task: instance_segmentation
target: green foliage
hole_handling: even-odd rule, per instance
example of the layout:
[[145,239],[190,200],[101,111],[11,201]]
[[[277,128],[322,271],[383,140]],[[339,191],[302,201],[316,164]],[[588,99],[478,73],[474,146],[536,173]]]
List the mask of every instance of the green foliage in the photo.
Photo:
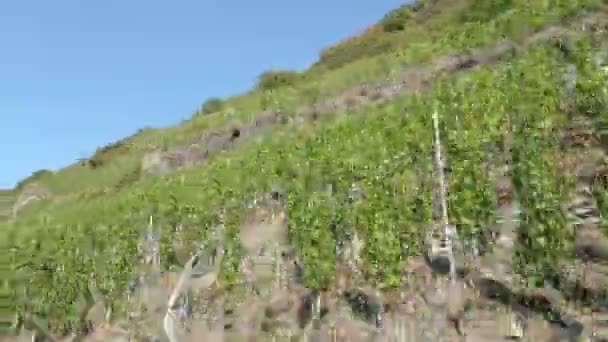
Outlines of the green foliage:
[[600,182],[593,188],[593,194],[596,200],[601,217],[601,225],[605,234],[608,234],[608,179],[604,179],[605,184]]
[[[556,166],[557,147],[554,141],[554,131],[565,126],[564,115],[559,116],[559,99],[564,95],[559,80],[556,76],[563,75],[565,67],[547,62],[543,68],[536,68],[527,75],[509,74],[506,80],[511,88],[522,82],[537,90],[529,93],[516,93],[512,99],[515,105],[510,105],[509,121],[515,137],[512,149],[513,157],[513,182],[521,208],[520,226],[519,231],[520,239],[517,248],[517,263],[521,274],[526,276],[532,286],[543,286],[543,281],[548,280],[555,282],[554,276],[561,262],[573,260],[574,233],[568,229],[565,213],[561,210],[561,204],[569,200],[573,187],[572,180],[566,178]],[[538,108],[533,115],[525,114],[531,104]],[[541,73],[549,75],[548,70],[553,70],[552,77],[540,77]]]
[[260,109],[264,111],[268,110],[275,106],[276,103],[274,98],[272,92],[268,91],[265,91],[260,98]]
[[[424,40],[434,41],[442,36],[446,38],[442,46],[452,39],[444,36],[458,34],[462,31],[461,24],[465,22],[487,22],[495,19],[507,10],[513,8],[512,3],[507,0],[500,0],[498,4],[491,2],[481,4],[474,1],[470,3],[465,0],[446,2],[434,0],[420,0],[412,3],[403,5],[387,14],[377,24],[382,28],[382,32],[373,32],[349,39],[323,51],[315,66],[322,66],[330,70],[339,68],[354,61],[384,54],[418,49],[411,46],[419,41],[422,36]],[[476,32],[474,36],[485,35],[484,33]]]
[[140,179],[141,179],[142,175],[142,169],[140,164],[136,164],[134,168],[129,172],[126,173],[117,183],[115,187],[117,189],[121,189],[131,185]]
[[[463,23],[459,14],[470,10],[469,0],[426,1],[403,31],[388,33],[379,33],[377,29],[366,36],[343,43],[357,50],[367,39],[390,47],[389,52],[378,55],[355,52],[352,56],[367,56],[362,59],[351,59],[349,49],[343,48],[344,54],[331,57],[341,66],[329,68],[320,62],[302,74],[295,87],[281,87],[272,89],[274,101],[265,107],[292,113],[301,106],[309,104],[306,100],[318,98],[316,91],[322,99],[365,82],[386,82],[387,77],[400,74],[403,68],[426,62],[434,58],[494,44],[499,39],[517,39],[549,24],[557,24],[577,13],[593,11],[602,1],[598,0],[514,2],[512,8],[487,21]],[[169,148],[182,147],[201,137],[201,131],[220,129],[234,121],[247,122],[263,107],[264,90],[255,89],[244,94],[226,99],[227,115],[200,115],[177,126],[159,129],[148,129],[128,138],[129,147],[127,152],[93,159],[89,168],[71,166],[58,170],[53,177],[43,177],[40,182],[56,195],[55,199],[91,188],[114,187],[131,172],[133,165],[141,161],[141,153],[161,146]],[[319,88],[310,93],[309,88]],[[601,115],[597,122],[601,125]],[[603,134],[604,141],[608,135]],[[328,66],[334,64],[330,60]]]
[[[560,205],[569,193],[567,183],[554,167],[555,163],[540,153],[549,149],[534,137],[522,138],[514,147],[514,183],[520,197],[522,211],[520,233],[523,238],[518,252],[521,270],[528,277],[536,277],[535,286],[543,286],[538,280],[550,279],[551,275],[555,275],[561,261],[573,258],[573,233],[567,229],[565,214],[561,212]],[[522,136],[526,133],[533,135],[528,129],[520,128]]]
[[468,22],[472,21],[479,22],[486,22],[505,12],[513,7],[514,0],[496,0],[492,1],[476,0],[472,0],[468,10],[461,13],[461,20],[464,22]]
[[32,173],[30,176],[24,179],[17,183],[15,187],[15,191],[19,191],[24,188],[27,184],[35,182],[46,177],[52,176],[53,172],[49,170],[43,169],[42,169]]
[[578,72],[583,74],[587,77],[577,78],[576,89],[576,111],[599,121],[606,120],[608,109],[608,89],[605,85],[608,79],[608,75],[600,70],[595,64],[592,59],[596,53],[590,40],[586,39],[581,39],[576,42],[576,51],[575,60]]
[[[98,151],[90,162],[98,177],[114,162],[119,172],[103,182],[116,185],[114,191],[55,203],[1,227],[1,241],[10,247],[11,267],[19,270],[21,283],[11,279],[9,291],[18,289],[27,292],[15,300],[15,310],[29,302],[34,312],[44,315],[55,329],[74,321],[74,306],[89,283],[89,274],[96,273],[96,286],[108,294],[120,314],[124,287],[134,277],[138,238],[150,215],[160,233],[164,269],[180,263],[173,242],[176,225],[195,227],[187,237],[194,245],[208,243],[210,227],[219,224],[222,209],[226,210],[226,283],[235,284],[240,276],[237,269],[242,254],[236,232],[243,218],[243,203],[251,200],[256,192],[269,190],[279,183],[289,196],[290,240],[304,261],[307,286],[326,287],[334,277],[336,239],[348,230],[355,230],[364,241],[362,273],[382,289],[399,286],[402,267],[407,258],[421,253],[424,230],[431,218],[431,171],[432,133],[429,120],[433,108],[441,113],[445,148],[450,158],[449,199],[450,216],[466,240],[475,239],[485,243],[488,224],[494,220],[495,190],[488,163],[496,158],[494,147],[500,140],[505,126],[513,127],[516,189],[523,208],[522,243],[518,246],[520,259],[520,272],[545,278],[557,262],[571,258],[571,236],[558,205],[569,193],[571,185],[553,165],[552,129],[562,128],[564,115],[560,112],[562,59],[554,49],[540,46],[510,63],[476,70],[468,75],[438,83],[429,93],[406,96],[385,105],[362,109],[365,113],[360,120],[344,120],[312,130],[273,131],[272,137],[212,159],[204,166],[166,176],[135,182],[139,177],[139,156],[126,158],[132,150],[126,142],[114,143]],[[420,62],[434,55],[483,45],[503,36],[518,37],[520,24],[530,21],[535,28],[571,15],[583,1],[560,2],[555,11],[547,11],[547,5],[536,1],[508,12],[505,1],[491,4],[479,3],[478,11],[470,13],[473,23],[448,25],[422,36],[423,29],[384,34],[377,33],[345,43],[322,54],[320,62],[326,69],[336,69],[361,58],[383,54],[383,59],[373,59],[369,64],[390,59],[393,64]],[[387,73],[391,64],[359,71],[360,61],[351,69],[345,68],[328,76],[310,77],[304,85],[300,74],[288,71],[273,71],[261,74],[257,91],[238,110],[249,115],[256,109],[294,108],[304,96],[314,102],[327,90]],[[577,110],[600,117],[606,113],[606,83],[589,65],[591,49],[581,48],[576,60],[581,74],[577,83]],[[162,140],[167,148],[183,140],[174,137],[183,133],[200,134],[201,126],[208,130],[226,123],[212,115],[201,120],[160,134],[151,130],[139,134],[138,146]],[[360,202],[351,202],[348,193],[355,183],[366,196]],[[401,43],[404,37],[419,39],[406,50]],[[384,54],[398,46],[402,55]],[[387,17],[406,19],[407,15],[395,13]],[[77,181],[83,173],[74,173],[70,176]],[[490,20],[492,10],[501,15]],[[600,203],[605,214],[605,199]]]
[[321,101],[322,96],[320,86],[317,84],[312,83],[308,83],[300,89],[299,94],[301,98],[304,103],[316,103]]
[[[485,249],[490,248],[488,230],[484,229],[495,221],[496,197],[495,180],[492,176],[488,161],[495,158],[493,147],[501,140],[501,122],[499,117],[485,114],[489,111],[499,111],[506,100],[503,94],[495,89],[489,74],[478,77],[477,91],[484,94],[488,100],[481,109],[477,97],[468,96],[462,87],[452,91],[445,91],[442,96],[437,99],[440,103],[461,103],[461,106],[440,106],[443,120],[445,124],[446,150],[450,163],[450,181],[449,202],[457,204],[449,206],[449,217],[459,230],[461,235],[467,240],[475,239]],[[474,133],[484,131],[484,135]]]
[[419,0],[410,4],[406,4],[402,5],[398,8],[387,13],[379,22],[379,23],[385,32],[391,32],[400,31],[404,30],[409,19],[411,19],[414,13],[422,7],[423,2]]
[[118,141],[98,149],[92,157],[87,160],[87,166],[92,169],[96,169],[101,167],[105,165],[120,156],[127,155],[131,148],[131,144],[125,141]]
[[358,37],[325,50],[320,54],[318,62],[314,64],[331,70],[339,68],[353,61],[391,52],[395,50],[394,38],[378,34],[372,34],[366,36]]
[[204,114],[209,114],[221,111],[224,107],[224,102],[221,98],[213,97],[206,100],[203,105],[201,111]]
[[[37,310],[52,318],[56,326],[70,320],[73,304],[88,281],[88,274],[95,272],[98,286],[118,302],[122,291],[133,274],[137,240],[148,217],[152,216],[162,236],[163,268],[177,262],[172,241],[174,227],[179,224],[199,227],[189,239],[203,244],[208,238],[209,228],[219,223],[219,210],[226,207],[226,282],[235,283],[239,276],[237,267],[241,254],[236,233],[243,216],[243,203],[251,200],[256,191],[268,191],[277,183],[288,193],[290,221],[290,240],[304,261],[307,286],[325,287],[333,280],[335,263],[335,241],[342,232],[354,230],[365,240],[362,270],[369,280],[384,288],[399,286],[402,267],[407,258],[421,253],[424,230],[431,217],[432,132],[429,121],[432,108],[440,110],[452,172],[449,177],[450,197],[450,214],[465,239],[484,239],[487,222],[492,222],[495,197],[492,178],[488,176],[487,163],[495,157],[492,147],[500,140],[506,117],[514,128],[515,140],[514,150],[516,187],[523,209],[523,230],[527,235],[519,247],[521,260],[542,279],[559,260],[567,260],[571,255],[571,234],[566,230],[559,204],[570,191],[568,180],[562,178],[552,162],[551,129],[560,127],[559,100],[562,95],[559,81],[559,55],[551,48],[538,48],[525,57],[499,67],[478,70],[469,76],[438,84],[429,94],[404,97],[392,103],[375,108],[360,120],[342,121],[313,133],[306,130],[274,133],[274,137],[260,144],[247,145],[221,159],[214,159],[206,166],[156,180],[147,180],[128,190],[91,199],[81,204],[72,203],[53,208],[52,217],[44,212],[13,223],[3,231],[22,270],[31,276],[27,281],[28,296]],[[359,202],[350,202],[348,194],[355,183],[366,196]],[[583,95],[598,89],[585,87]]]
[[261,74],[258,78],[257,89],[264,91],[267,91],[289,86],[293,86],[297,84],[301,79],[301,75],[297,72],[293,71],[275,70],[267,71]]

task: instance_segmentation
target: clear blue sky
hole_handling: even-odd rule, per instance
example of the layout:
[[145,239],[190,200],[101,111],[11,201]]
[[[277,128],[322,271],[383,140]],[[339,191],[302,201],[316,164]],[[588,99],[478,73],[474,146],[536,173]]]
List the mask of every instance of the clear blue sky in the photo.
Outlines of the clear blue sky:
[[339,0],[321,1],[182,0],[171,1],[149,0],[17,0],[0,2],[0,188],[12,187],[20,180],[39,169],[58,169],[74,162],[76,158],[88,157],[100,146],[132,134],[144,126],[157,127],[173,125],[188,117],[208,97],[233,95],[249,89],[261,72],[273,68],[303,69],[315,61],[321,49],[374,23],[389,11],[407,0]]

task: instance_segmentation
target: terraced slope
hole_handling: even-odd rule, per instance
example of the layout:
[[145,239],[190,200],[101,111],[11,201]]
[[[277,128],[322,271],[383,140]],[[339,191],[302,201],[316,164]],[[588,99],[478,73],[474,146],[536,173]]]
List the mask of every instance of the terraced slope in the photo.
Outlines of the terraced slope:
[[[424,254],[425,231],[431,220],[432,184],[432,130],[429,117],[434,110],[440,112],[448,166],[450,218],[468,247],[475,243],[485,254],[480,261],[482,272],[488,265],[505,264],[503,272],[490,266],[491,276],[505,282],[521,278],[533,287],[550,281],[571,301],[586,299],[564,285],[568,275],[583,293],[603,294],[596,280],[604,277],[598,269],[605,260],[605,249],[587,241],[604,241],[607,207],[603,168],[606,164],[606,146],[601,144],[595,124],[605,119],[607,106],[606,77],[595,63],[596,43],[606,40],[601,31],[581,24],[597,18],[596,28],[605,26],[601,13],[572,19],[560,29],[547,29],[518,41],[459,57],[443,59],[425,68],[414,69],[394,94],[362,106],[337,106],[315,111],[320,118],[334,116],[334,120],[314,120],[258,131],[260,139],[245,140],[246,129],[229,130],[231,139],[218,145],[227,152],[206,155],[203,163],[82,199],[65,199],[24,215],[2,230],[25,283],[10,282],[10,286],[27,291],[17,303],[28,302],[30,310],[45,316],[55,331],[66,323],[79,324],[73,313],[82,290],[92,285],[88,275],[95,272],[94,285],[113,306],[118,318],[128,309],[123,293],[139,269],[137,244],[149,217],[160,236],[161,267],[167,269],[211,237],[210,228],[222,224],[225,230],[226,263],[221,283],[237,290],[241,277],[237,269],[243,252],[237,237],[248,206],[258,193],[273,191],[283,195],[288,208],[289,239],[304,268],[303,284],[311,288],[331,288],[336,272],[336,244],[357,233],[364,242],[358,260],[361,279],[380,291],[400,290],[406,282],[402,275],[410,258]],[[587,279],[560,272],[579,262],[591,265]],[[514,284],[512,290],[530,313],[536,308],[525,301],[531,295],[519,292],[523,286]],[[588,132],[573,124],[575,117],[590,124]],[[585,199],[570,209],[569,204],[582,195]],[[504,173],[501,167],[508,159],[510,167]],[[574,65],[577,79],[568,78]],[[489,333],[486,326],[476,336]],[[519,211],[518,220],[508,219]],[[594,160],[585,157],[593,150]],[[572,164],[574,154],[582,157]],[[568,210],[581,220],[566,215]]]
[[[61,196],[90,197],[125,187],[140,178],[143,154],[153,151],[188,149],[191,144],[200,145],[193,158],[205,153],[207,140],[216,145],[221,144],[223,137],[217,138],[215,132],[231,132],[232,126],[249,127],[254,122],[268,122],[268,112],[280,112],[291,119],[299,112],[310,112],[311,103],[323,104],[314,108],[313,112],[339,111],[359,103],[367,97],[384,96],[372,90],[368,96],[357,96],[366,92],[356,89],[363,83],[369,83],[371,89],[380,84],[390,94],[389,84],[401,82],[401,73],[414,70],[434,59],[484,47],[489,48],[506,39],[519,43],[524,38],[548,25],[574,19],[577,15],[593,12],[603,2],[596,0],[575,1],[554,6],[540,1],[527,3],[506,0],[500,10],[490,10],[482,2],[475,0],[429,0],[419,2],[414,13],[406,7],[397,10],[387,17],[402,17],[403,30],[385,32],[377,30],[384,25],[384,21],[366,35],[349,40],[325,52],[318,65],[299,76],[297,82],[269,89],[260,89],[228,99],[220,112],[204,115],[198,110],[190,121],[165,129],[143,129],[135,135],[101,148],[92,158],[71,165],[54,174],[47,174],[38,181],[60,200]],[[176,159],[188,159],[188,153],[177,153]],[[386,42],[381,49],[376,49],[374,42]],[[343,61],[336,64],[333,59]]]

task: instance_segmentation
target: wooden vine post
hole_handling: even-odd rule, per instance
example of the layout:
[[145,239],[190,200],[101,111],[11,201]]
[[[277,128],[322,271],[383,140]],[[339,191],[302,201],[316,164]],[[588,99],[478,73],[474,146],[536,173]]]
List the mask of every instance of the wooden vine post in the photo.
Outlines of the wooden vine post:
[[430,238],[431,242],[430,244],[429,259],[432,261],[442,258],[446,258],[448,260],[450,267],[449,275],[452,283],[456,282],[456,268],[453,247],[453,233],[449,223],[448,215],[447,192],[447,183],[444,172],[444,162],[441,147],[441,143],[439,129],[439,114],[436,108],[432,114],[434,137],[434,178],[433,221],[433,225]]

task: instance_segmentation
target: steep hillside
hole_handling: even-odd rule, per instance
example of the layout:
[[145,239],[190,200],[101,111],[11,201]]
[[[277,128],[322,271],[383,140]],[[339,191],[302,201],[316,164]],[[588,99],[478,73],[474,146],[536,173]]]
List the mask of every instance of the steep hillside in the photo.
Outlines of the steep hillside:
[[[220,281],[226,304],[238,307],[230,312],[238,318],[242,273],[239,265],[247,250],[242,227],[257,226],[250,215],[261,193],[270,193],[274,206],[262,226],[272,226],[278,209],[286,220],[287,237],[303,269],[302,287],[327,290],[333,288],[341,256],[336,249],[358,236],[364,243],[356,258],[358,278],[389,297],[389,292],[406,288],[405,274],[410,261],[425,254],[428,227],[435,218],[432,113],[439,113],[442,147],[447,155],[448,215],[462,242],[463,259],[469,260],[474,249],[479,271],[510,288],[511,303],[498,301],[500,305],[525,307],[531,322],[549,310],[530,301],[528,289],[550,284],[567,300],[593,309],[602,305],[588,299],[606,294],[599,284],[608,283],[608,238],[608,164],[605,126],[608,121],[608,74],[602,72],[602,49],[606,49],[608,14],[604,1],[528,1],[428,0],[394,10],[365,33],[323,51],[317,63],[304,73],[277,71],[261,74],[258,90],[223,101],[212,99],[189,121],[167,129],[147,130],[98,150],[94,157],[54,173],[40,172],[32,182],[49,194],[48,199],[30,207],[0,229],[10,249],[17,276],[8,282],[9,290],[16,290],[14,310],[43,316],[55,334],[83,326],[82,318],[76,314],[91,287],[110,305],[117,320],[134,310],[124,291],[134,288],[134,277],[146,267],[139,264],[143,248],[139,243],[147,225],[160,236],[157,246],[162,270],[184,267],[186,259],[203,245],[207,253],[220,225],[224,256]],[[570,333],[572,324],[566,317],[548,319],[557,333]],[[485,335],[496,326],[471,329],[474,338],[493,340]],[[480,284],[484,283],[467,262],[458,264]],[[573,273],[583,265],[590,270],[582,278]],[[579,312],[578,319],[587,331],[586,316]],[[477,309],[478,318],[495,311]],[[506,275],[495,268],[505,264]]]
[[8,220],[12,215],[12,210],[15,199],[15,195],[13,190],[0,190],[0,222]]
[[[213,99],[194,114],[192,119],[177,126],[164,129],[143,129],[135,135],[102,147],[88,159],[77,162],[53,174],[47,174],[39,180],[55,197],[87,197],[119,189],[140,179],[143,155],[150,152],[206,144],[213,134],[230,128],[248,125],[265,116],[263,112],[279,111],[290,117],[315,103],[333,100],[341,94],[352,96],[363,82],[372,86],[395,83],[403,72],[438,57],[492,45],[504,39],[518,40],[548,24],[561,22],[581,13],[592,11],[600,1],[574,1],[557,7],[539,2],[526,3],[508,0],[496,8],[475,0],[418,1],[413,6],[405,6],[390,13],[364,35],[348,39],[322,52],[318,63],[302,74],[286,71],[269,71],[261,74],[258,87],[250,92],[227,99],[219,104]],[[201,146],[203,155],[207,146]],[[208,114],[209,110],[221,111]]]

